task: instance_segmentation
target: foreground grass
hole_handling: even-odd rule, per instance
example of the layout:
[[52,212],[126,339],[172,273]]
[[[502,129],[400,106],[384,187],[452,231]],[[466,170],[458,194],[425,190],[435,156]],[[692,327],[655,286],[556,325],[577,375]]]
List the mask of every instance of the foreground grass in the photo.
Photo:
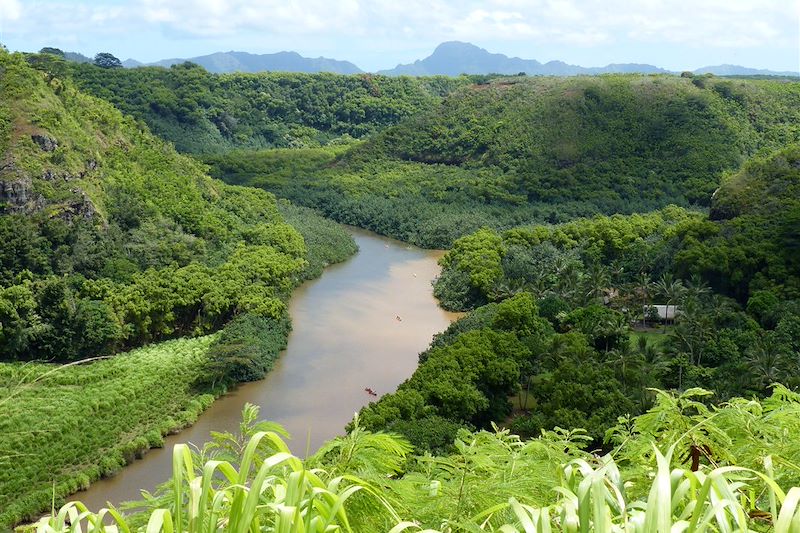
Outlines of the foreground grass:
[[152,447],[163,446],[163,436],[193,423],[197,417],[214,400],[213,396],[192,386],[203,373],[208,348],[214,339],[214,335],[191,339],[180,339],[153,345],[107,359],[63,367],[47,364],[0,363],[0,530],[8,530],[14,523],[35,518],[35,514],[50,507],[54,497],[57,505],[65,497],[104,476],[110,475]]
[[[764,455],[755,467],[710,464],[691,469],[680,459],[681,451],[693,439],[691,430],[674,439],[673,433],[635,437],[634,448],[649,447],[651,452],[626,459],[625,445],[604,456],[581,451],[574,436],[550,434],[525,442],[505,432],[463,433],[455,442],[457,451],[448,457],[411,457],[408,443],[391,434],[367,432],[359,428],[357,418],[352,434],[328,442],[316,455],[304,461],[293,456],[282,439],[283,431],[272,423],[253,424],[257,409],[246,405],[242,435],[220,434],[199,453],[180,443],[173,449],[173,474],[142,516],[124,516],[114,509],[93,513],[80,503],[71,503],[35,524],[37,532],[109,531],[184,532],[328,532],[341,531],[453,533],[457,531],[623,533],[700,532],[760,532],[791,533],[800,531],[800,491],[775,472],[781,456]],[[797,398],[781,398],[783,391],[762,407],[785,415],[796,410]],[[690,399],[661,393],[661,404],[647,415],[665,415],[673,403]],[[528,467],[537,464],[556,475],[544,476]],[[714,424],[715,413],[699,418],[700,425]],[[716,413],[732,414],[742,407],[733,404]],[[472,483],[480,483],[489,491],[470,490]],[[659,437],[667,437],[671,443],[661,449]]]

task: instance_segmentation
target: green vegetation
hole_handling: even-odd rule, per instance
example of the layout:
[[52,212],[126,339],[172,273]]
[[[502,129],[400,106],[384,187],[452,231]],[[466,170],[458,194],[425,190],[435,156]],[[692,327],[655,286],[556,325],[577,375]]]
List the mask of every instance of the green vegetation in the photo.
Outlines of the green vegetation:
[[677,258],[679,273],[700,274],[717,290],[734,296],[748,305],[762,322],[773,323],[778,319],[782,300],[800,298],[800,177],[800,145],[794,144],[774,153],[749,161],[741,171],[727,178],[712,199],[711,219],[720,222],[706,224],[694,239],[685,243]]
[[0,253],[0,315],[4,324],[0,356],[7,360],[28,358],[66,360],[105,354],[161,338],[214,331],[239,312],[252,312],[278,318],[285,312],[282,299],[297,282],[305,266],[303,237],[280,219],[274,198],[259,191],[226,186],[205,176],[200,166],[155,138],[107,104],[78,92],[68,83],[28,68],[21,56],[3,55],[3,114],[8,118],[3,140],[7,161],[3,169],[5,214],[0,219],[0,232],[7,244]]
[[216,153],[235,148],[258,148],[316,146],[344,139],[364,137],[416,113],[434,106],[442,96],[481,77],[446,78],[442,76],[427,78],[389,77],[369,74],[351,75],[283,73],[233,74],[211,74],[198,65],[187,62],[170,68],[150,67],[131,69],[100,68],[90,64],[63,65],[82,90],[111,102],[125,113],[144,121],[154,133],[174,143],[178,150],[193,153]]
[[245,314],[237,317],[227,324],[209,350],[206,374],[201,379],[213,387],[220,383],[226,384],[246,382],[261,379],[271,370],[281,351],[286,348],[288,334],[291,328],[289,317],[283,317],[279,320],[252,314]]
[[612,434],[613,452],[600,456],[588,452],[580,430],[548,432],[527,442],[504,431],[460,432],[449,455],[414,455],[406,441],[392,434],[366,432],[357,425],[349,435],[332,440],[315,455],[304,462],[291,455],[273,423],[254,424],[255,408],[246,405],[242,435],[219,435],[198,453],[181,444],[173,452],[173,477],[139,516],[124,517],[116,511],[79,515],[86,508],[74,503],[40,522],[40,529],[48,525],[56,532],[68,531],[70,518],[96,524],[103,514],[123,528],[147,523],[147,531],[199,532],[219,530],[325,531],[329,529],[353,531],[513,531],[537,532],[688,531],[771,531],[789,533],[800,527],[798,452],[800,397],[778,386],[771,397],[762,402],[738,399],[712,410],[701,401],[707,392],[696,388],[678,396],[659,392],[657,404],[644,416],[622,420]]
[[[597,446],[619,415],[641,413],[651,405],[650,387],[684,390],[698,386],[714,391],[716,402],[736,396],[763,396],[775,381],[797,387],[800,304],[796,296],[796,270],[769,267],[795,258],[778,249],[786,234],[768,234],[766,228],[784,227],[797,197],[786,184],[796,180],[794,148],[767,159],[769,182],[780,191],[789,190],[783,201],[771,193],[763,204],[770,215],[758,242],[742,238],[736,232],[755,224],[744,214],[722,222],[709,221],[705,215],[673,207],[643,215],[596,217],[554,226],[520,227],[500,233],[486,228],[458,240],[441,261],[443,268],[434,291],[447,308],[476,310],[455,324],[422,356],[419,370],[393,394],[366,408],[362,416],[367,428],[400,431],[420,447],[436,449],[444,442],[438,435],[427,436],[408,424],[428,425],[428,416],[442,416],[454,425],[488,427],[488,421],[505,421],[518,433],[529,436],[554,427],[585,427]],[[509,372],[491,371],[492,379],[475,371],[473,362],[452,357],[460,345],[475,336],[487,340],[510,331],[521,345],[507,353],[495,344],[479,359]],[[749,279],[736,278],[742,263],[715,261],[705,250],[711,246],[734,257],[752,257],[749,248],[772,254]],[[666,321],[659,339],[632,332],[632,326],[662,330],[648,308],[656,303],[679,312]],[[455,397],[460,407],[471,404],[456,394],[467,393],[477,386],[478,407],[469,411],[449,409],[447,401]],[[686,258],[706,258],[704,265],[714,265],[713,278]],[[520,317],[511,327],[495,318],[505,314]],[[490,389],[488,385],[501,376],[508,389]],[[745,176],[765,167],[755,162],[746,167]],[[516,394],[518,410],[508,399]]]
[[209,348],[215,341],[214,335],[199,338],[175,340],[97,361],[65,366],[30,363],[0,363],[0,511],[0,529],[5,530],[22,521],[34,519],[51,506],[53,499],[60,505],[64,498],[104,476],[111,475],[152,447],[162,447],[164,436],[193,423],[201,412],[210,405],[214,397],[195,388],[194,382],[205,377]]
[[334,219],[367,228],[426,247],[449,247],[455,239],[485,226],[504,229],[533,222],[561,222],[593,214],[644,212],[671,204],[707,206],[723,172],[734,171],[753,154],[775,150],[800,139],[800,84],[780,81],[613,75],[575,78],[500,78],[461,88],[446,96],[440,105],[414,115],[345,150],[337,149],[257,153],[235,152],[208,157],[214,175],[230,182],[254,185],[319,210]]
[[[226,385],[264,377],[285,345],[290,326],[285,301],[299,282],[319,275],[325,265],[344,260],[355,252],[355,243],[342,228],[302,208],[277,200],[263,191],[226,185],[207,176],[202,165],[183,155],[107,103],[79,92],[67,78],[55,76],[60,65],[56,57],[13,55],[0,51],[0,234],[0,469],[0,530],[30,518],[90,482],[110,474],[152,446],[161,446],[163,434],[189,425]],[[220,336],[174,341],[99,362],[94,359],[160,340],[205,335],[223,328]],[[88,363],[59,370],[49,364],[23,364],[19,361],[71,362],[89,358]],[[85,432],[78,429],[87,418],[100,420]],[[285,222],[282,211],[300,230]]]
[[[0,360],[6,388],[7,459],[56,428],[57,498],[114,468],[184,422],[172,412],[196,413],[220,386],[263,377],[285,345],[289,324],[284,301],[295,286],[356,251],[353,242],[337,226],[309,210],[426,247],[450,247],[433,290],[445,308],[470,312],[434,338],[413,375],[396,390],[361,410],[345,436],[331,441],[305,463],[291,456],[273,424],[256,424],[253,407],[246,408],[242,436],[222,435],[197,453],[176,447],[173,479],[129,517],[111,513],[120,526],[160,531],[236,530],[477,531],[796,531],[800,526],[798,510],[800,465],[800,261],[800,84],[786,81],[623,75],[575,78],[400,78],[297,74],[211,75],[195,65],[130,70],[66,64],[57,54],[11,55],[0,52],[0,180],[0,241]],[[48,366],[19,363],[33,358],[71,361],[173,337],[202,335],[222,329],[217,336],[181,341],[195,347],[169,390],[145,394],[130,415],[118,413],[120,386],[155,372],[173,372],[182,352],[163,354],[170,344],[129,355],[49,373]],[[46,506],[47,465],[38,451],[24,469],[7,474],[0,494],[10,502],[9,525]],[[76,414],[50,424],[57,394],[100,421],[96,434],[77,443]],[[59,532],[80,507],[71,506],[48,522]],[[177,153],[169,143],[204,157],[216,182],[201,163]],[[76,86],[109,100],[135,119],[77,90]],[[146,425],[160,411],[175,424]],[[114,373],[127,362],[137,369]]]
[[282,207],[303,225],[306,235],[335,238],[323,246],[316,240],[310,252],[300,233],[282,219],[274,197],[261,191],[225,185],[206,176],[201,165],[175,151],[104,102],[78,92],[69,81],[28,67],[22,56],[2,54],[2,140],[6,161],[0,172],[3,188],[0,234],[5,243],[0,255],[0,358],[72,360],[106,354],[161,339],[212,332],[241,312],[284,321],[286,296],[302,279],[321,273],[321,265],[342,260],[355,250],[351,238],[318,217],[300,217],[296,208]]
[[278,209],[283,219],[301,234],[307,249],[306,259],[307,265],[303,274],[305,279],[314,279],[322,275],[323,269],[330,265],[342,262],[358,252],[358,248],[353,239],[339,224],[323,217],[313,210],[293,204],[285,200],[278,200]]

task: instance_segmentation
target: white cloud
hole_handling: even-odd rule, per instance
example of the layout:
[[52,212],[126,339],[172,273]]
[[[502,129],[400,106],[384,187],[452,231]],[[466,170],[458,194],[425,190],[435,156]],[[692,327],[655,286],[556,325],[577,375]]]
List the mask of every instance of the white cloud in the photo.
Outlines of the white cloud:
[[141,4],[144,21],[158,23],[171,30],[185,34],[210,37],[232,35],[242,31],[256,31],[278,33],[308,33],[342,30],[356,23],[360,9],[358,0],[342,0],[335,2],[323,0],[264,0],[257,2],[242,0],[142,0]]
[[22,11],[21,3],[17,0],[0,0],[0,22],[6,23],[15,21],[20,18]]
[[526,17],[521,13],[513,11],[475,9],[462,17],[443,23],[449,37],[467,40],[473,39],[477,35],[488,35],[492,36],[501,35],[508,39],[535,38],[539,36],[540,32],[526,21]]
[[700,46],[729,47],[741,47],[796,43],[798,38],[797,0],[763,0],[756,2],[749,0],[697,0],[690,2],[679,0],[643,0],[632,6],[626,0],[606,0],[602,2],[592,0],[584,3],[585,19],[584,29],[598,28],[624,35],[632,40],[651,43],[658,42]]
[[401,0],[107,0],[0,0],[3,36],[12,35],[18,42],[81,43],[88,48],[102,38],[107,44],[116,36],[127,40],[134,54],[140,45],[136,41],[142,33],[159,34],[164,43],[187,37],[208,41],[209,46],[249,46],[259,42],[265,52],[276,46],[300,50],[326,43],[317,53],[332,55],[330,43],[350,42],[350,49],[361,46],[368,55],[380,50],[418,50],[449,39],[484,43],[516,42],[516,46],[562,46],[590,50],[594,47],[680,46],[685,48],[731,50],[776,48],[796,57],[799,38],[800,0]]

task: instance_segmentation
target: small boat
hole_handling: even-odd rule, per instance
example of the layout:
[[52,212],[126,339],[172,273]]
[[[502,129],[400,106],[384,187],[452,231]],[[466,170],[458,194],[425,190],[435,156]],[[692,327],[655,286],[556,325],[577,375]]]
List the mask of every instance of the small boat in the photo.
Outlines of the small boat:
[[402,320],[402,318],[398,315],[396,315],[396,320],[399,322],[403,321]]
[[364,389],[370,396],[377,396],[377,393],[373,390],[370,388],[368,387]]

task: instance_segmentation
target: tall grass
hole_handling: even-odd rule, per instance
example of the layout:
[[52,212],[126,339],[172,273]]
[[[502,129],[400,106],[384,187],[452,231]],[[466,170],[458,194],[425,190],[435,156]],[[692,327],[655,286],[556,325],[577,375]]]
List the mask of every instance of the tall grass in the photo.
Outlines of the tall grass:
[[[393,526],[388,529],[391,533],[423,531],[434,532],[476,531],[543,533],[558,531],[573,533],[656,533],[755,532],[796,533],[800,531],[800,487],[785,491],[771,478],[771,458],[765,459],[764,472],[733,466],[692,470],[671,467],[678,442],[664,453],[653,447],[657,465],[651,472],[650,490],[645,497],[628,498],[628,484],[612,456],[573,459],[562,466],[560,483],[552,489],[558,499],[551,505],[538,507],[520,503],[524,495],[493,506],[463,520],[444,520],[439,530],[421,528],[415,521],[403,520],[385,497],[371,483],[350,474],[336,475],[322,469],[310,468],[290,453],[281,436],[271,431],[260,431],[251,436],[235,465],[228,460],[209,460],[199,469],[194,463],[195,456],[185,444],[176,445],[173,452],[172,505],[152,510],[143,531],[148,533],[277,532],[294,533],[344,531],[376,531],[360,527],[364,517],[350,503],[359,492],[379,504],[371,512],[381,512]],[[34,525],[39,533],[126,532],[133,530],[125,517],[114,509],[104,509],[97,513],[90,512],[81,504],[72,502]],[[258,462],[258,452],[265,444],[275,451]],[[436,498],[436,491],[426,491],[422,498]],[[361,432],[361,438],[371,438],[367,432]]]
[[216,336],[169,341],[98,361],[64,366],[49,364],[0,363],[0,531],[5,531],[21,521],[35,519],[41,512],[61,503],[66,496],[86,487],[99,478],[112,474],[153,447],[162,447],[164,435],[193,423],[201,412],[210,405],[215,397],[192,385],[206,372],[208,348]]
[[[537,508],[520,504],[515,499],[475,516],[472,526],[483,520],[484,526],[492,514],[507,507],[513,511],[517,519],[516,523],[504,525],[496,529],[489,527],[490,531],[520,531],[542,533],[560,531],[580,533],[597,532],[653,533],[670,532],[679,533],[772,531],[776,533],[797,533],[800,529],[800,488],[794,487],[786,494],[767,474],[744,468],[726,467],[696,471],[669,468],[676,449],[674,445],[664,454],[655,450],[658,465],[646,498],[630,500],[626,497],[626,486],[614,461],[608,456],[601,459],[599,465],[594,467],[583,460],[576,460],[565,466],[562,484],[554,489],[560,496],[559,502],[551,506]],[[768,499],[770,512],[760,512],[756,506],[756,497]]]
[[[384,511],[395,520],[400,520],[389,504],[365,482],[352,475],[328,476],[324,470],[305,468],[303,461],[292,455],[282,438],[275,432],[261,431],[252,435],[239,460],[238,470],[231,462],[224,460],[210,460],[196,473],[192,452],[186,444],[178,444],[173,448],[172,506],[152,510],[144,530],[148,532],[164,532],[209,533],[221,531],[242,533],[260,531],[295,533],[339,531],[353,531],[344,505],[358,492],[365,492],[381,504]],[[52,516],[41,519],[34,527],[40,533],[91,531],[103,532],[132,531],[128,522],[116,509],[104,509],[97,513],[90,513],[83,504],[73,502],[65,506]],[[255,460],[260,447],[265,441],[275,452],[257,464]]]

